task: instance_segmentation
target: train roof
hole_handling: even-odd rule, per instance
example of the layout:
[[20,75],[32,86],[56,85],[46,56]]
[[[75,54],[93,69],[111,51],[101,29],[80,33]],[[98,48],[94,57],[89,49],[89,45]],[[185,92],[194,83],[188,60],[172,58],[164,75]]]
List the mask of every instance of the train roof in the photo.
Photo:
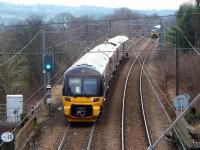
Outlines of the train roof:
[[155,25],[151,28],[157,28],[157,29],[161,28],[161,25]]
[[102,44],[98,45],[91,50],[80,58],[80,59],[71,66],[66,72],[67,74],[67,72],[80,66],[83,66],[92,68],[97,71],[101,74],[103,74],[104,71],[106,66],[109,61],[109,59],[120,45],[124,42],[128,40],[128,37],[124,36],[117,36],[115,37],[110,39]]

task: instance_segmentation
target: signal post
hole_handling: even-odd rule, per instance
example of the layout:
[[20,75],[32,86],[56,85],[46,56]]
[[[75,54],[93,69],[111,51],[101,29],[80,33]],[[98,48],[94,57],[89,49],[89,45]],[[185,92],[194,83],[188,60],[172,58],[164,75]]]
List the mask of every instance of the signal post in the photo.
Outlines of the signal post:
[[51,89],[51,85],[50,81],[51,77],[51,73],[54,67],[54,59],[53,55],[44,55],[43,58],[44,56],[43,61],[44,59],[43,64],[43,70],[45,74],[46,78],[45,85],[46,90],[45,95],[44,103],[45,103],[47,107],[49,112],[49,117],[51,114],[51,98],[50,93]]
[[51,90],[51,86],[50,81],[51,73],[54,67],[54,59],[53,55],[44,55],[43,61],[44,59],[43,65],[43,69],[45,73],[46,77],[45,87],[47,91],[47,93]]
[[[46,55],[45,40],[45,26],[43,31],[42,29],[41,32],[41,45],[43,65],[42,68],[43,66],[43,75],[44,83],[43,87],[44,85],[44,89],[45,99],[47,96],[47,92],[49,95],[50,89],[51,91],[51,86],[50,81],[51,73],[54,67],[54,59],[53,55],[47,54]],[[46,101],[43,102],[46,104]]]

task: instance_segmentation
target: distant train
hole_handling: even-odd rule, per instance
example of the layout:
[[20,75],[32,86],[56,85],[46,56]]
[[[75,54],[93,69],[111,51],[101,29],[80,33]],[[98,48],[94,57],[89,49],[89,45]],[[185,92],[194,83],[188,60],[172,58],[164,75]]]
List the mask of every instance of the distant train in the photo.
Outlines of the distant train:
[[156,25],[152,27],[151,30],[151,37],[154,38],[158,38],[160,34],[161,25]]
[[121,60],[128,55],[127,47],[128,37],[124,36],[117,36],[108,40],[104,43],[97,46],[84,55],[68,69],[66,71],[64,75],[62,102],[64,109],[64,113],[67,118],[68,122],[95,122],[98,118],[102,112],[103,108],[103,104],[112,76],[118,65]]

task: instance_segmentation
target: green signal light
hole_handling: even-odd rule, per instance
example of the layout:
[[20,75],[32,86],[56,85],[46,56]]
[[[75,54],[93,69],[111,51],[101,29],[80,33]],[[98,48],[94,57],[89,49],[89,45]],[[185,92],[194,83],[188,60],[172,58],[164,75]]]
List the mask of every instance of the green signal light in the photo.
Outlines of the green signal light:
[[51,65],[49,64],[47,64],[46,67],[47,70],[50,70],[51,69]]
[[53,56],[51,55],[44,55],[43,58],[44,59],[43,62],[43,69],[47,71],[47,72],[51,72],[52,71],[54,67],[54,63]]

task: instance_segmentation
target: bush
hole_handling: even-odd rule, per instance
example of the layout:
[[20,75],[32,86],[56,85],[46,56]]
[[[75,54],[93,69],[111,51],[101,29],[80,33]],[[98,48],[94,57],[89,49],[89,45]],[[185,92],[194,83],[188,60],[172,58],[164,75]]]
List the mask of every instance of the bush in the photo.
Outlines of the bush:
[[[29,117],[25,117],[28,115],[26,113],[22,113],[20,116],[22,122],[21,123],[20,125],[22,129],[23,125],[24,126],[29,119]],[[23,120],[24,121],[22,121],[22,120]]]
[[194,113],[191,111],[185,115],[185,118],[188,123],[191,124],[195,122],[196,122],[200,121],[200,112],[198,112]]

